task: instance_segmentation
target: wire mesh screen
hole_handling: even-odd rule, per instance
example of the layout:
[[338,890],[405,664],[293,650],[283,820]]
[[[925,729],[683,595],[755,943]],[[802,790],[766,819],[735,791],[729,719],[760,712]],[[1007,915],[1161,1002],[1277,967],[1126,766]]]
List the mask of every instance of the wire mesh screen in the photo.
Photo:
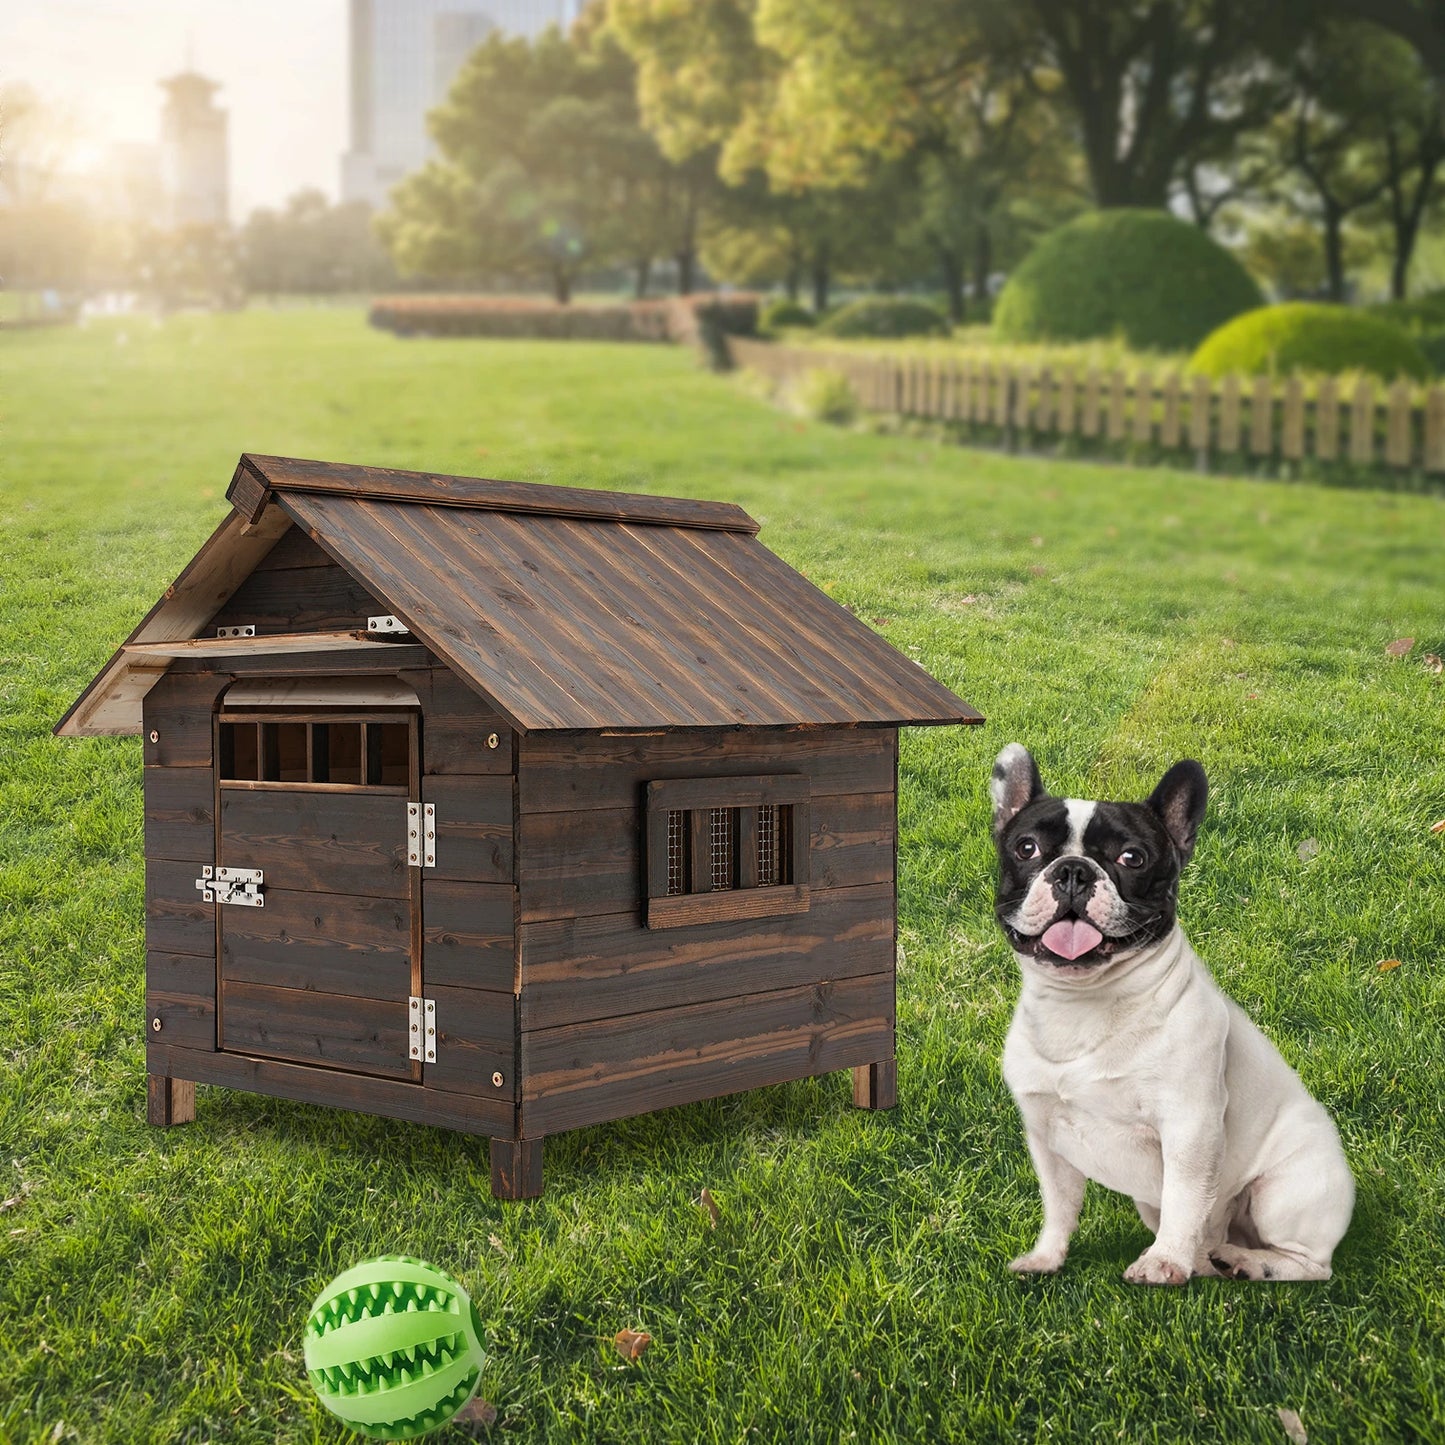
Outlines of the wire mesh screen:
[[757,846],[757,878],[759,886],[775,886],[778,882],[779,855],[778,838],[778,809],[776,805],[766,804],[758,807]]
[[667,895],[682,895],[686,890],[686,871],[685,844],[687,829],[686,825],[687,815],[685,811],[669,810],[667,816]]
[[715,891],[732,889],[735,885],[735,848],[736,826],[735,810],[726,808],[714,808],[709,810],[710,867],[711,887]]

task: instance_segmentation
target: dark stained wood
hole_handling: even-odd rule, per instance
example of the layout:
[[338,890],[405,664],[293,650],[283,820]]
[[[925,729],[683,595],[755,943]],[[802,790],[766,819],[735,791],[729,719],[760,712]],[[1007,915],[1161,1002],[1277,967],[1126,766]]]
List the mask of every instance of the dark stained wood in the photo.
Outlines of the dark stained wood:
[[[242,656],[266,656],[296,653],[348,654],[353,652],[388,651],[396,646],[395,642],[369,635],[363,628],[350,630],[259,634],[252,636],[218,638],[213,636],[169,641],[145,641],[123,644],[123,652],[134,657],[174,659],[205,658],[223,661]],[[333,660],[333,671],[345,671],[345,663]]]
[[[640,909],[646,886],[642,852],[645,812],[640,808],[523,814],[518,819],[518,854],[526,861],[518,879],[520,916],[524,922]],[[892,793],[813,798],[807,876],[794,875],[815,889],[884,881],[891,877],[893,840],[896,826]]]
[[543,1189],[543,1139],[537,1138],[515,1140],[494,1137],[490,1142],[491,1193],[498,1199],[519,1200],[541,1196]]
[[208,621],[202,635],[213,635],[219,627],[254,624],[259,634],[352,629],[365,629],[370,616],[387,613],[390,609],[340,567],[320,553],[320,566],[257,570],[239,586],[223,607]]
[[200,864],[194,861],[146,857],[146,948],[160,952],[181,953],[203,957],[214,964],[216,932],[215,905],[205,903],[194,882],[200,875]]
[[222,971],[226,982],[246,982],[406,1003],[410,993],[411,911],[408,900],[287,890],[267,884],[264,909],[222,905]]
[[414,1083],[233,1053],[210,1053],[153,1045],[147,1048],[148,1072],[314,1104],[343,1108],[499,1138],[516,1137],[516,1109],[512,1104],[465,1094],[428,1090]]
[[724,921],[753,920],[808,911],[810,894],[805,883],[763,887],[737,888],[716,892],[695,891],[689,894],[647,898],[645,920],[649,929],[673,929]]
[[437,1035],[437,1060],[425,1065],[424,1082],[428,1088],[472,1093],[515,1102],[517,1095],[517,1067],[516,997],[510,992],[490,992],[472,988],[441,987],[428,980],[426,995],[436,1003]]
[[280,791],[235,790],[221,787],[220,865],[264,869],[265,886],[398,899],[408,896],[406,800],[389,794],[320,792],[296,789]]
[[856,1107],[873,1110],[891,1109],[897,1105],[896,1059],[889,1059],[853,1067],[853,1101]]
[[259,455],[244,454],[231,489],[249,498],[253,495],[241,479],[243,472],[276,489],[372,497],[475,509],[496,509],[533,515],[581,517],[611,521],[636,520],[670,525],[756,533],[759,525],[737,505],[704,500],[623,493],[452,476]]
[[810,790],[808,777],[795,772],[782,772],[768,775],[717,776],[655,780],[646,786],[646,800],[649,807],[662,809],[753,808],[763,804],[790,804],[807,800]]
[[822,981],[890,970],[895,956],[893,890],[891,881],[812,893],[809,913],[759,921],[747,920],[659,932],[640,932],[632,912],[523,924],[520,935],[522,979],[520,1027],[533,1030]]
[[248,458],[244,455],[239,460],[226,496],[246,523],[255,525],[271,499],[268,484],[258,468],[250,464]]
[[512,774],[514,735],[508,721],[473,690],[443,667],[403,673],[401,678],[417,691],[423,718],[423,771],[427,774]]
[[807,774],[812,794],[881,792],[893,787],[893,729],[768,730],[764,731],[707,729],[646,735],[566,734],[528,734],[519,741],[518,802],[521,813],[635,806],[649,781],[696,776],[703,771],[718,776],[783,773]]
[[144,769],[143,780],[145,807],[145,850],[148,858],[193,861],[202,864],[214,862],[214,793],[211,769],[153,767]]
[[405,1001],[395,1002],[229,981],[222,977],[223,1050],[398,1077],[409,1077],[408,1009]]
[[151,1125],[163,1127],[177,1126],[195,1121],[195,1086],[194,1081],[147,1074],[147,1122]]
[[216,1045],[216,1007],[214,973],[209,963],[194,956],[148,953],[145,1031],[146,1039],[198,1049],[214,1049]]
[[515,890],[511,885],[453,881],[431,877],[432,870],[422,870],[423,973],[426,988],[445,986],[512,992],[516,985],[514,931]]
[[288,528],[269,552],[257,565],[256,572],[280,569],[333,565],[330,558],[304,531],[288,522]]
[[513,779],[509,776],[470,776],[432,775],[422,780],[422,801],[436,804],[436,865],[425,870],[427,879],[507,883],[513,880]]
[[522,1128],[528,1134],[546,1134],[873,1061],[893,1046],[893,980],[890,973],[843,980],[521,1034]]
[[690,893],[695,895],[708,893],[711,889],[710,817],[706,809],[696,808],[689,813],[686,820],[688,835],[686,854],[689,878],[687,884]]
[[[570,728],[895,723],[978,720],[974,711],[757,543],[736,533],[590,523],[553,517],[535,518],[296,493],[281,495],[282,505],[409,624],[430,648],[496,704],[522,730]],[[700,575],[709,556],[719,560],[730,577],[722,590]],[[438,570],[447,575],[447,587],[434,585]]]
[[[339,656],[335,653],[286,653],[263,655],[238,655],[224,659],[224,670],[234,678],[276,678],[348,675],[393,675],[428,664],[429,655],[423,645],[390,644],[353,650]],[[173,660],[169,670],[173,673],[214,671],[218,665],[215,659],[190,658]]]
[[169,672],[160,678],[143,700],[142,720],[143,760],[146,767],[210,767],[212,758],[213,715],[218,697],[231,680],[228,675],[215,673],[177,674]]

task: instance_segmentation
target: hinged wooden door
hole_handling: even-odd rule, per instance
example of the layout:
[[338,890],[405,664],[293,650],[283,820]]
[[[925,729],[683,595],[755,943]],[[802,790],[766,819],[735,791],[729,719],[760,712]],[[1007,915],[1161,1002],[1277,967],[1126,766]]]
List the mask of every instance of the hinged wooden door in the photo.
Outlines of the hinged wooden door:
[[409,998],[420,991],[418,870],[408,865],[408,811],[419,777],[415,714],[285,714],[222,711],[217,723],[217,868],[262,870],[261,907],[218,903],[218,1046],[222,1050],[408,1079],[420,1079],[422,1066],[409,1058]]

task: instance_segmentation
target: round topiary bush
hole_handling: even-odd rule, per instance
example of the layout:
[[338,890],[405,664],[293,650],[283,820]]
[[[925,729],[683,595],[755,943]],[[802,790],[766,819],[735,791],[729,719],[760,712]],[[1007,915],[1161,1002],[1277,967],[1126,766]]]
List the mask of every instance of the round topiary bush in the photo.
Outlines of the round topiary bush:
[[1293,372],[1335,373],[1360,369],[1390,382],[1400,376],[1423,381],[1431,375],[1431,365],[1415,342],[1397,327],[1363,311],[1332,304],[1295,302],[1263,307],[1232,320],[1205,339],[1191,358],[1190,369],[1213,376],[1274,374],[1283,376]]
[[766,304],[760,313],[759,322],[764,329],[775,330],[793,327],[812,327],[817,322],[813,312],[797,302],[784,298],[774,300]]
[[1263,304],[1260,289],[1236,259],[1199,229],[1160,210],[1113,209],[1083,214],[1043,238],[1014,271],[1000,293],[994,312],[995,331],[1002,340],[1018,342],[1087,340],[1120,336],[1133,348],[1177,351],[1196,347],[1205,336],[1232,317]]
[[1369,306],[1370,314],[1397,326],[1414,337],[1445,328],[1445,289],[1438,289],[1405,301],[1388,301]]
[[820,333],[840,338],[899,338],[929,335],[948,335],[949,327],[946,317],[930,303],[914,299],[897,297],[865,297],[850,303],[829,314],[817,327]]

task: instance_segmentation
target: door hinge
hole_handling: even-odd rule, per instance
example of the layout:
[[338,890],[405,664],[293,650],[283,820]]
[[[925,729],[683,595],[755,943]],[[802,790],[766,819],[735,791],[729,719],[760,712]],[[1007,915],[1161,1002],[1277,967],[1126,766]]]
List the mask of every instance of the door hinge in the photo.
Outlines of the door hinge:
[[257,907],[264,907],[263,882],[263,870],[205,865],[202,870],[202,876],[195,881],[195,886],[202,891],[203,901]]
[[256,636],[256,625],[238,625],[234,626],[217,627],[216,633],[217,639],[252,637]]
[[408,865],[413,866],[435,867],[436,863],[435,830],[436,822],[434,804],[407,803],[408,845]]
[[369,633],[385,635],[389,634],[411,636],[410,630],[407,625],[394,615],[387,614],[368,617],[367,629]]
[[435,1001],[415,996],[409,996],[409,1023],[410,1059],[434,1063],[437,1058],[436,1009]]

